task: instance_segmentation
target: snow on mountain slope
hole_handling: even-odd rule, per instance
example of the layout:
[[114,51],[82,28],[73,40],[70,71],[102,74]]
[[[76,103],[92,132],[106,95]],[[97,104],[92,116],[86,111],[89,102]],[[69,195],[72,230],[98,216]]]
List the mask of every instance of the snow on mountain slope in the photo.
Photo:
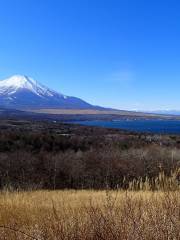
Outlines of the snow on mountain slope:
[[[51,90],[48,88],[37,82],[33,79],[26,76],[16,75],[2,81],[0,81],[0,93],[1,95],[4,94],[12,95],[13,94],[17,91],[21,89],[25,89],[30,91],[42,97],[45,96],[54,96],[52,95],[57,94],[56,92]],[[60,95],[63,97],[67,97],[65,95],[59,94]]]
[[78,98],[74,97],[70,97],[62,94],[50,89],[47,87],[26,76],[16,75],[7,79],[0,81],[0,106],[10,107],[17,108],[51,108],[74,109],[93,109],[100,108],[92,105]]

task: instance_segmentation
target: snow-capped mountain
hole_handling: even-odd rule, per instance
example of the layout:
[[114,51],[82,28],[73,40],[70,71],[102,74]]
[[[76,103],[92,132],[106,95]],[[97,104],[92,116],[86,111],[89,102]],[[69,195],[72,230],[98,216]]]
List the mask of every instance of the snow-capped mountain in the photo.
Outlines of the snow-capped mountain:
[[67,96],[50,89],[27,76],[16,75],[7,79],[0,81],[0,106],[15,108],[51,108],[74,109],[94,109],[101,108],[92,105],[78,98],[74,97]]

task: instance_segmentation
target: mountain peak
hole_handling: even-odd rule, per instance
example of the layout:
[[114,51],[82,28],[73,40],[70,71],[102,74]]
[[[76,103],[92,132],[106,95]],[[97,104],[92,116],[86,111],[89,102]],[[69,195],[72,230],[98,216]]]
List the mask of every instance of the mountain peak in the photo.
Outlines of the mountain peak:
[[7,79],[0,81],[0,105],[17,108],[54,108],[59,108],[80,109],[84,109],[97,108],[90,104],[78,98],[66,96],[47,87],[29,77],[25,75],[15,75]]
[[15,75],[7,79],[0,81],[0,94],[12,95],[18,91],[20,91],[24,90],[32,92],[37,95],[41,96],[50,92],[49,88],[48,88],[37,82],[33,79],[25,75]]
[[7,79],[0,81],[0,87],[5,88],[12,88],[16,89],[21,88],[26,88],[31,89],[34,87],[32,86],[36,84],[36,83],[33,79],[28,77],[24,75],[15,75]]
[[29,77],[25,75],[21,75],[17,74],[18,75],[14,75],[7,79],[5,80],[10,80],[11,79],[13,81],[28,81],[29,79]]
[[15,84],[22,84],[26,82],[28,82],[32,80],[35,81],[29,77],[25,75],[14,75],[8,79],[6,79],[10,81],[10,80]]

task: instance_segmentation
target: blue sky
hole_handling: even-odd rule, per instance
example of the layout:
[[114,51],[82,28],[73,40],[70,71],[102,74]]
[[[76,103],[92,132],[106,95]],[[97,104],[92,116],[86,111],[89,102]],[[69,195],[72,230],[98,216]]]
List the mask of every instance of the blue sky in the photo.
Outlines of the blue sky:
[[143,110],[162,109],[180,109],[180,0],[153,0],[149,1],[143,0],[0,0],[0,80],[15,74],[28,75],[48,86],[65,94],[79,97],[93,104],[123,109],[139,109]]

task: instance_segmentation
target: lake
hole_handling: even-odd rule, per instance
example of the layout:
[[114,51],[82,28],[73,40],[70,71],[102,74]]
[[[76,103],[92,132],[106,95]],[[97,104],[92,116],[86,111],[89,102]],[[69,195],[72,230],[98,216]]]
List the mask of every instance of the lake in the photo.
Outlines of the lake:
[[79,124],[87,126],[96,126],[110,128],[122,129],[131,131],[142,132],[154,133],[161,134],[180,134],[180,119],[179,121],[177,120],[115,120],[111,121],[93,120],[89,121],[85,120],[87,121],[73,121],[73,123]]

